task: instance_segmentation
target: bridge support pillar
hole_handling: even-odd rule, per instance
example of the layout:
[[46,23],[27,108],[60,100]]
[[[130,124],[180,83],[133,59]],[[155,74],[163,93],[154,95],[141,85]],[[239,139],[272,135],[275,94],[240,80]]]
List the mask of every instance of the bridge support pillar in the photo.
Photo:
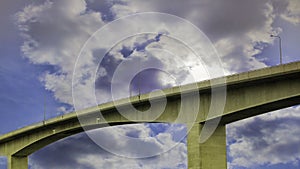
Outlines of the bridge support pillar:
[[8,156],[8,169],[28,169],[28,157],[26,156],[15,156],[11,155],[13,156]]
[[187,140],[188,158],[188,169],[227,169],[226,150],[226,129],[224,125],[218,126],[216,130],[212,136],[205,142],[204,143],[200,143],[200,133],[203,126],[202,124],[194,124],[190,131],[189,131]]

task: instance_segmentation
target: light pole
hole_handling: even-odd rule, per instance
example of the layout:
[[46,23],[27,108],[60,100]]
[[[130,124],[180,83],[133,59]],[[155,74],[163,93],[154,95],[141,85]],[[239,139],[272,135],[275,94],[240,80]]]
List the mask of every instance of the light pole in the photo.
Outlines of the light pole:
[[[137,76],[137,80],[138,94],[139,99],[140,98],[141,92],[141,84],[140,77],[141,79],[140,75],[141,76],[141,72],[137,73],[140,74]],[[140,71],[141,67],[141,59],[140,57],[137,64],[138,66],[138,71]],[[129,97],[133,96],[132,95],[132,87],[130,83],[129,85]],[[147,58],[147,55],[143,56],[146,58]]]
[[271,34],[270,37],[278,38],[279,39],[279,43],[280,55],[280,64],[282,64],[282,51],[281,38],[280,36]]
[[43,122],[45,125],[46,117],[46,93],[44,93],[44,111]]

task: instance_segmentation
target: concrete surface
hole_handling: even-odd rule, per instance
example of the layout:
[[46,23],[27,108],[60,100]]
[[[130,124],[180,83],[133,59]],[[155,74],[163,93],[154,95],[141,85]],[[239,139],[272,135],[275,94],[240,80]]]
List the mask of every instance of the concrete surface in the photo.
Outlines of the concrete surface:
[[[199,169],[226,169],[226,140],[225,125],[232,122],[275,110],[295,105],[300,104],[300,62],[293,63],[232,75],[225,78],[227,82],[227,86],[216,82],[224,80],[224,78],[210,80],[197,83],[197,89],[193,89],[190,85],[183,86],[184,90],[180,92],[180,87],[176,87],[163,90],[168,99],[167,104],[163,112],[154,121],[144,120],[137,121],[138,123],[149,122],[153,122],[182,123],[192,127],[188,135],[188,168]],[[20,169],[27,168],[28,156],[41,148],[58,140],[83,131],[107,126],[106,123],[113,125],[118,125],[136,123],[136,121],[130,121],[120,114],[115,108],[118,107],[126,111],[126,106],[133,104],[138,110],[146,110],[149,106],[149,94],[131,97],[129,101],[125,99],[120,100],[115,103],[111,102],[77,112],[71,113],[53,118],[40,123],[34,124],[0,136],[0,155],[8,157],[8,169]],[[217,91],[216,96],[218,96],[218,89],[223,89],[227,92],[224,110],[221,114],[208,117],[208,113],[212,104],[211,87]],[[212,137],[204,143],[199,143],[199,134],[205,122],[216,119],[221,118],[221,122]],[[181,93],[183,92],[188,98],[190,106],[181,106]],[[183,121],[176,121],[179,111],[183,108],[186,116]],[[199,104],[193,102],[195,96],[189,94],[196,90],[200,95],[200,99]],[[150,115],[146,113],[140,114],[129,111],[127,113],[133,117],[137,115],[146,119]],[[150,99],[159,101],[162,96],[157,94]],[[193,115],[193,111],[197,111],[195,122]],[[99,111],[104,116],[100,118]],[[219,104],[212,106],[217,108]],[[215,85],[211,86],[212,80]],[[200,104],[199,107],[193,105]]]

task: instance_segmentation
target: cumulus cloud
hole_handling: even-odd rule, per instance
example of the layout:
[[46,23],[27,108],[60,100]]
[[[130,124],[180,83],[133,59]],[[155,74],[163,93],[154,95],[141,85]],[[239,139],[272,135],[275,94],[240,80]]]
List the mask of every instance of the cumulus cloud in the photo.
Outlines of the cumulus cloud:
[[[147,11],[152,11],[169,13],[189,20],[204,32],[213,43],[219,54],[226,72],[231,73],[245,71],[264,67],[267,65],[254,57],[263,51],[268,45],[273,43],[274,39],[268,37],[270,33],[278,34],[282,32],[281,28],[274,27],[274,21],[279,17],[288,22],[299,25],[299,0],[282,1],[278,0],[271,1],[265,0],[237,0],[221,1],[197,0],[181,1],[177,0],[151,1],[125,1],[121,0],[111,1],[78,0],[74,1],[64,0],[47,1],[26,6],[23,10],[16,14],[17,24],[24,40],[21,50],[26,58],[34,64],[48,65],[53,67],[53,71],[45,72],[40,78],[46,89],[52,91],[56,99],[60,102],[72,105],[72,81],[75,62],[80,50],[88,38],[98,29],[108,22],[126,15]],[[172,77],[156,71],[145,73],[142,86],[146,86],[147,90],[171,86],[175,84],[192,82],[185,76],[191,74],[201,76],[195,80],[209,78],[201,66],[201,61],[195,63],[195,57],[180,45],[166,36],[173,31],[180,32],[187,39],[195,39],[196,32],[190,32],[176,22],[170,23],[172,29],[166,31],[164,23],[158,24],[153,29],[157,34],[149,36],[141,36],[125,40],[114,47],[103,61],[97,72],[96,89],[99,103],[111,100],[110,87],[113,72],[120,62],[127,60],[133,64],[132,68],[139,64],[153,64],[172,73],[178,82],[174,82]],[[254,162],[260,164],[274,164],[292,162],[299,159],[299,154],[287,144],[289,140],[294,146],[299,140],[292,135],[290,140],[283,136],[288,131],[295,135],[300,134],[297,130],[298,118],[297,113],[279,113],[281,117],[271,116],[258,117],[229,126],[229,149],[233,160],[229,165],[250,167]],[[56,157],[47,158],[47,154],[63,149],[68,143],[68,139],[52,147],[47,148],[33,155],[32,166],[36,168],[50,164],[55,165],[59,163],[60,168],[69,168],[70,164],[76,166],[81,165],[87,168],[95,168],[100,166],[110,168],[124,165],[125,161],[129,168],[141,168],[145,164],[149,163],[150,168],[185,168],[184,156],[186,152],[183,142],[169,152],[180,152],[179,153],[167,154],[145,160],[130,160],[116,157],[103,150],[90,145],[85,150],[79,146],[91,141],[86,138],[76,137],[69,139],[79,144],[72,144],[64,150],[70,154],[55,153]],[[74,76],[77,77],[73,84],[79,92],[77,97],[81,98],[82,107],[88,107],[94,105],[92,101],[94,82],[93,76],[95,68],[99,66],[98,53],[102,53],[113,46],[100,46],[96,38],[93,46],[87,49],[84,60],[76,65],[79,69]],[[110,138],[118,141],[120,133],[134,137],[140,137],[144,135],[156,135],[157,137],[145,141],[149,146],[144,149],[155,147],[157,151],[164,148],[159,140],[166,140],[166,146],[176,141],[176,131],[156,134],[153,126],[143,126],[141,131],[138,127],[129,129],[119,128],[110,133],[102,131],[103,136],[110,134]],[[150,48],[165,49],[174,53],[186,62],[170,58],[171,53],[144,57],[145,51]],[[132,21],[131,26],[119,27],[112,30],[113,36],[123,29],[138,28],[139,23]],[[133,92],[137,93],[140,79],[138,75],[132,82]],[[204,58],[205,63],[217,62],[212,58]],[[135,150],[132,143],[128,148],[124,142],[123,148],[132,154],[129,148],[131,146]],[[122,77],[126,80],[126,73],[130,73],[130,66]],[[121,89],[120,96],[127,96],[129,92],[123,93]],[[159,164],[150,160],[162,159]],[[112,140],[106,140],[105,144],[113,144]],[[193,41],[192,44],[199,44],[205,42]],[[295,112],[299,109],[289,109],[289,112]],[[284,124],[283,120],[288,120],[290,125]],[[153,26],[144,21],[144,26]],[[37,160],[37,155],[45,158]],[[60,111],[69,111],[61,107]],[[266,137],[267,133],[271,133],[271,137]],[[111,37],[104,40],[110,42]],[[245,148],[249,148],[252,150],[247,152]],[[179,158],[179,162],[172,161]],[[292,157],[287,158],[290,152]],[[161,37],[157,38],[161,32]],[[123,79],[119,79],[120,84]],[[146,83],[148,79],[151,83]],[[78,154],[74,152],[83,152]]]
[[41,81],[45,84],[46,89],[52,91],[57,100],[64,103],[72,104],[71,89],[72,79],[72,75],[76,59],[79,53],[81,48],[90,35],[96,31],[100,27],[104,24],[101,18],[101,14],[96,12],[86,12],[86,1],[78,0],[72,2],[62,0],[64,1],[46,1],[41,4],[34,4],[27,6],[20,12],[16,13],[17,24],[21,32],[22,37],[24,38],[24,42],[21,48],[21,50],[26,58],[31,62],[35,64],[49,65],[54,67],[58,70],[54,72],[45,72],[45,75],[41,77]]
[[254,168],[260,165],[291,164],[297,165],[300,158],[300,149],[299,145],[300,139],[299,137],[300,133],[299,127],[300,119],[300,106],[285,109],[248,119],[228,125],[227,129],[228,133],[229,154],[234,159],[229,163],[233,168],[240,166],[250,168]]
[[[98,40],[102,40],[95,38],[94,46],[88,48],[79,64],[75,62],[81,48],[90,36],[107,22],[120,17],[138,12],[153,11],[169,13],[189,20],[203,31],[212,41],[219,54],[226,72],[239,72],[267,66],[255,58],[268,44],[272,43],[274,39],[269,38],[268,32],[280,33],[280,29],[272,27],[276,13],[275,4],[268,1],[256,1],[246,2],[236,0],[212,2],[206,0],[200,1],[191,0],[187,2],[178,1],[174,2],[168,1],[161,2],[155,1],[148,2],[130,1],[91,1],[78,0],[72,3],[65,1],[45,1],[45,3],[29,5],[16,15],[17,23],[25,41],[21,48],[25,57],[35,64],[51,65],[57,69],[53,72],[45,72],[41,79],[47,89],[53,92],[55,97],[58,101],[72,105],[72,78],[78,79],[73,82],[73,87],[77,93],[75,97],[81,97],[82,108],[94,105],[94,75],[99,61],[97,51],[108,50],[111,46],[101,46]],[[204,51],[201,58],[204,63],[200,61],[195,62],[195,57],[187,57],[193,55],[184,50],[165,36],[158,39],[158,35],[168,35],[173,32],[179,32],[187,39],[195,39],[197,32],[192,32],[175,22],[161,23],[158,18],[156,27],[153,27],[153,32],[157,32],[157,35],[128,39],[121,42],[122,45],[115,46],[116,50],[109,53],[104,66],[98,69],[101,75],[96,78],[96,92],[98,96],[98,104],[111,100],[110,88],[112,76],[112,72],[120,62],[131,59],[132,65],[137,65],[139,61],[145,64],[155,64],[171,73],[177,81],[176,85],[195,81],[190,78],[183,79],[188,75],[194,75],[196,81],[210,78],[202,64],[206,66],[219,59],[206,57],[206,47],[202,47],[199,51]],[[145,54],[142,50],[152,47],[169,51],[183,59],[185,63],[177,59],[166,60],[166,55],[156,56],[156,61],[139,57]],[[142,76],[154,82],[151,86],[145,86],[147,92],[157,88],[169,87],[175,83],[167,84],[163,73],[153,73],[149,72]],[[136,23],[131,22],[127,29],[138,29],[141,24],[137,18]],[[137,93],[137,81],[132,81],[133,93]],[[127,92],[120,93],[120,97],[127,97],[130,93],[126,90],[119,90]],[[205,44],[198,39],[188,45]],[[73,76],[74,64],[77,64],[76,76]],[[153,26],[143,21],[143,26]],[[114,30],[115,35],[119,32],[120,28]],[[170,24],[168,28],[163,24]],[[182,64],[184,68],[179,71]],[[106,37],[106,41],[112,40]],[[182,8],[184,6],[190,8]]]
[[[64,140],[54,143],[54,146],[47,147],[33,154],[30,159],[30,164],[32,168],[37,169],[41,168],[46,165],[49,168],[78,168],[78,166],[89,169],[100,168],[134,168],[139,169],[150,168],[148,169],[157,168],[172,168],[181,169],[186,168],[187,163],[186,156],[186,147],[183,142],[179,142],[176,147],[167,152],[154,157],[138,159],[133,159],[114,155],[98,146],[83,133],[83,134],[76,135]],[[90,131],[96,134],[100,134],[108,144],[116,144],[119,148],[121,144],[123,151],[127,151],[133,153],[136,151],[140,151],[144,150],[153,151],[153,147],[161,147],[162,142],[174,142],[170,133],[158,131],[157,135],[151,137],[149,127],[143,124],[131,125],[121,126],[117,128],[107,128]],[[154,146],[137,145],[128,143],[124,143],[115,135],[124,134],[130,137],[137,138],[144,138],[149,137],[153,139],[144,142],[146,143],[150,143]],[[172,126],[164,123],[165,128],[172,127],[181,130],[183,126]],[[62,152],[68,152],[66,153],[60,153]]]
[[[113,89],[117,89],[119,98],[137,94],[150,92],[155,89],[160,89],[191,82],[193,82],[193,78],[197,81],[208,78],[207,74],[199,64],[197,71],[191,70],[188,68],[191,67],[195,68],[200,61],[197,62],[197,58],[186,47],[181,44],[180,45],[163,33],[156,34],[144,34],[129,38],[114,46],[104,57],[99,66],[97,78],[96,80],[97,96],[101,96],[98,102],[102,102],[105,89],[106,92],[105,98],[109,98],[112,84],[118,86]],[[114,82],[111,82],[117,73],[118,75]],[[127,82],[129,85],[129,89],[125,87]],[[192,76],[193,71],[198,75]],[[177,53],[170,53],[173,49]],[[98,52],[93,52],[96,57]],[[134,74],[134,78],[130,76]]]
[[104,0],[100,1],[94,0],[86,0],[88,10],[97,11],[101,13],[102,19],[103,21],[107,22],[111,21],[115,19],[117,14],[114,11],[113,13],[112,7],[116,5],[125,5],[125,3],[123,1],[119,0]]
[[[44,84],[46,89],[52,91],[55,97],[58,101],[72,105],[72,86],[76,93],[74,97],[80,97],[80,108],[84,108],[96,105],[93,101],[94,91],[94,77],[95,71],[99,63],[99,58],[97,51],[105,51],[112,47],[103,45],[101,37],[95,40],[94,44],[88,47],[83,53],[84,58],[77,63],[76,60],[81,48],[89,37],[108,20],[104,20],[100,12],[104,12],[102,8],[91,8],[90,1],[87,4],[84,0],[80,0],[71,3],[66,1],[46,1],[41,4],[33,4],[26,7],[20,12],[16,14],[17,22],[19,28],[24,39],[24,43],[21,48],[25,57],[35,64],[48,65],[52,66],[55,71],[46,72],[40,78]],[[136,38],[134,41],[124,42],[121,50],[113,52],[106,61],[107,65],[99,68],[100,72],[100,81],[104,82],[109,81],[97,89],[100,97],[98,103],[102,103],[111,100],[110,88],[106,87],[111,85],[111,72],[122,60],[133,60],[132,65],[136,65],[136,62],[143,62],[141,66],[148,64],[152,64],[158,66],[158,68],[165,69],[176,75],[173,84],[166,84],[167,82],[163,73],[147,73],[143,75],[153,81],[152,85],[145,86],[147,92],[154,89],[167,87],[171,85],[192,82],[187,78],[190,73],[186,67],[178,71],[183,64],[182,60],[193,63],[194,65],[185,66],[195,67],[194,74],[203,73],[206,78],[205,72],[201,66],[195,64],[195,60],[192,54],[188,53],[181,46],[175,45],[172,49],[170,44],[175,44],[174,42],[170,43],[166,35],[163,42],[159,44],[162,34],[178,30],[185,39],[193,39],[193,33],[183,27],[181,27],[174,21],[165,21],[161,23],[159,17],[157,21],[158,25],[154,25],[138,18],[132,22],[131,26],[127,26],[127,29],[137,30],[142,23],[149,27],[153,27],[153,32],[157,32],[157,35]],[[162,43],[168,43],[169,49],[172,52],[180,55],[181,60],[168,57],[167,59],[166,54],[151,55],[155,57],[141,58],[145,53],[146,48],[155,48],[165,50],[166,46]],[[126,6],[127,3],[121,1],[108,5],[111,12],[116,15],[111,16],[125,15],[119,10],[115,10],[121,6]],[[118,98],[128,96],[129,92],[126,89],[126,93],[120,93]],[[120,26],[112,31],[117,35],[120,30]],[[128,6],[127,12],[132,14],[131,6]],[[105,37],[105,41],[109,41],[113,39]],[[77,67],[75,74],[73,74],[75,64]],[[137,82],[133,81],[133,86],[137,86]],[[170,24],[169,29],[163,24]],[[198,40],[192,43],[195,44],[200,43]],[[129,66],[128,71],[132,71]],[[133,56],[128,59],[129,55]],[[137,91],[136,87],[132,88]],[[119,57],[126,55],[126,57]],[[134,44],[129,43],[134,42]]]
[[254,56],[261,53],[261,52],[266,46],[259,44],[272,44],[274,39],[269,38],[270,33],[278,34],[282,30],[279,28],[274,28],[273,24],[275,17],[278,17],[274,10],[276,4],[266,0],[242,1],[236,0],[224,1],[220,0],[215,2],[211,2],[207,0],[198,1],[194,0],[186,1],[179,1],[168,0],[164,1],[149,1],[145,2],[135,1],[122,1],[126,4],[119,5],[115,11],[121,8],[128,11],[122,13],[135,13],[137,8],[139,12],[148,11],[152,11],[168,13],[187,19],[200,28],[213,42],[222,59],[225,68],[231,72],[231,73],[245,71],[265,67],[265,64],[257,60]]
[[[256,0],[252,1],[242,1],[236,0],[212,2],[205,0],[200,1],[192,0],[187,2],[179,1],[146,1],[148,2],[118,0],[114,1],[106,1],[78,0],[71,3],[67,1],[52,1],[48,0],[43,3],[26,6],[22,11],[16,14],[17,24],[24,39],[21,49],[25,57],[35,64],[49,65],[55,68],[54,72],[45,72],[41,79],[47,89],[53,92],[55,97],[58,101],[72,105],[72,79],[75,62],[82,46],[93,33],[107,22],[120,17],[138,12],[153,11],[169,13],[189,20],[203,31],[212,41],[219,54],[224,67],[224,71],[230,73],[245,71],[264,67],[267,65],[254,57],[259,54],[270,44],[274,42],[274,38],[269,38],[269,33],[279,34],[282,30],[272,26],[276,17],[285,15],[287,17],[297,18],[297,1],[290,1],[282,8],[279,1]],[[107,50],[107,46],[98,45],[97,39],[94,46],[89,49],[81,62],[77,64],[78,69],[75,76],[80,80],[73,82],[73,85],[81,98],[83,106],[79,107],[86,107],[94,105],[93,100],[94,93],[92,89],[94,85],[93,76],[98,65],[97,61],[97,50]],[[99,69],[102,74],[99,79],[103,80],[104,86],[109,84],[104,82],[111,79],[111,71],[120,62],[130,55],[136,56],[132,64],[140,60],[147,63],[147,59],[136,57],[144,54],[128,42],[140,43],[141,39],[145,41],[146,37],[122,42],[121,49],[113,53],[110,59],[115,61]],[[199,72],[205,72],[201,66],[201,62],[195,63],[194,58],[186,61],[184,71],[176,72],[183,63],[165,62],[161,67],[175,74],[179,84],[192,82],[181,78],[189,74],[204,78],[196,78],[197,82],[208,77],[204,73],[199,76]],[[173,30],[166,30],[164,23],[156,25],[155,30],[159,36],[161,31],[168,33],[175,31],[182,33],[188,39],[195,39],[195,32],[190,32],[176,23],[169,22]],[[162,43],[154,39],[153,44],[139,44],[145,47],[151,45],[162,49],[166,48],[176,54],[181,52],[176,44],[167,42],[175,46],[168,48]],[[101,86],[96,92],[101,93],[100,103],[111,100],[109,88]],[[203,56],[204,64],[216,62],[216,58],[210,58]],[[132,22],[133,26],[126,29],[138,28],[140,24]],[[154,88],[159,87],[163,81],[159,81],[153,84]],[[130,95],[128,91],[119,95],[123,97]],[[164,62],[165,55],[156,58]],[[181,58],[186,58],[190,54],[184,53]],[[113,32],[117,35],[120,27]],[[198,40],[192,44],[202,44]],[[155,77],[150,72],[147,77]],[[122,59],[118,57],[128,55]],[[154,37],[148,37],[147,41]],[[107,37],[105,41],[111,41]],[[147,22],[142,23],[147,26]],[[293,13],[288,15],[285,13]],[[166,84],[162,86],[170,86]]]
[[288,1],[285,1],[286,4],[288,4],[286,9],[285,9],[281,15],[282,19],[283,19],[291,23],[296,25],[300,23],[300,2],[297,0],[292,0]]
[[242,1],[232,0],[230,1],[219,1],[215,3],[207,4],[207,6],[200,18],[195,15],[190,17],[191,19],[196,21],[197,25],[213,40],[217,50],[218,51],[226,69],[233,73],[236,72],[247,71],[259,68],[265,67],[266,65],[255,58],[255,55],[260,54],[264,47],[260,48],[256,48],[262,43],[270,44],[273,41],[269,37],[269,32],[278,32],[278,29],[271,27],[274,21],[273,6],[267,1]]

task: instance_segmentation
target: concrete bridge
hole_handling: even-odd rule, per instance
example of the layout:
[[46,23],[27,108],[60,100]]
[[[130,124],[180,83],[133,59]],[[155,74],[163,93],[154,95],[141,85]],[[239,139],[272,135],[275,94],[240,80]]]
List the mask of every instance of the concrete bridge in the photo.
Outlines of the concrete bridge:
[[[226,136],[225,125],[232,122],[290,106],[300,104],[300,62],[271,67],[229,76],[225,77],[227,86],[226,102],[223,113],[217,116],[207,118],[208,113],[211,102],[211,87],[217,88],[222,88],[222,84],[212,86],[209,80],[197,83],[197,91],[201,97],[195,120],[190,125],[188,119],[185,124],[193,126],[187,136],[188,164],[189,169],[227,169],[226,152]],[[119,125],[133,123],[118,112],[117,108],[131,104],[141,111],[149,108],[148,93],[139,97],[135,96],[130,98],[130,101],[120,100],[114,103],[107,103],[84,110],[80,114],[80,119],[84,119],[85,123],[80,123],[75,112],[53,118],[43,122],[28,126],[0,136],[0,156],[7,156],[9,169],[28,169],[28,156],[38,150],[58,140],[83,131],[83,129],[92,129],[104,127],[106,122],[112,125]],[[174,122],[181,108],[180,103],[182,98],[178,87],[163,90],[167,98],[167,103],[163,112],[158,118],[153,121],[139,121],[142,122],[166,122],[170,123]],[[209,139],[203,143],[199,143],[199,136],[205,122],[212,121],[217,118],[221,119],[215,131]],[[189,113],[193,107],[187,106],[185,109],[187,120],[190,114]],[[188,96],[189,92],[185,92],[188,102],[193,102],[193,96]],[[99,109],[105,119],[99,118]]]

